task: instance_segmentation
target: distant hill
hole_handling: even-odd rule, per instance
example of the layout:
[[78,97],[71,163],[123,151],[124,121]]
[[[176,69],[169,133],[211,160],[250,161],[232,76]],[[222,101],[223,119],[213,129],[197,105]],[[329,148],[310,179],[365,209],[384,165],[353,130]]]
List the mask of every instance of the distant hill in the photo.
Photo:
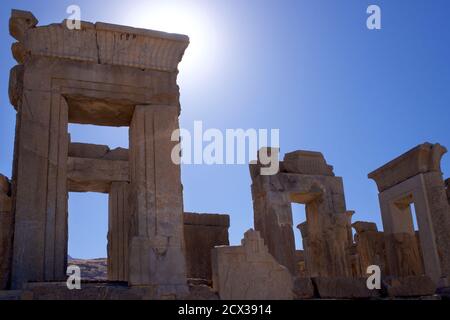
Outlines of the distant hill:
[[82,280],[93,280],[102,281],[107,280],[107,258],[85,259],[79,259],[68,256],[68,265],[76,265],[80,267],[81,271],[81,276]]

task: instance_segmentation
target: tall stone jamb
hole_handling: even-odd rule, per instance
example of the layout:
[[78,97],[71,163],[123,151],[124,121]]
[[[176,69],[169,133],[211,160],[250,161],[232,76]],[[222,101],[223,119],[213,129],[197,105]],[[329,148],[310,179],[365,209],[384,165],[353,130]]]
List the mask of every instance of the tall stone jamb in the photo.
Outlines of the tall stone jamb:
[[14,220],[12,214],[11,188],[10,181],[4,176],[0,174],[0,290],[8,289],[10,282],[11,269],[12,247]]
[[351,276],[352,272],[350,255],[351,237],[349,236],[351,213],[346,210],[342,178],[334,176],[332,167],[328,165],[321,153],[301,150],[286,154],[280,165],[280,171],[274,175],[260,175],[261,163],[250,164],[250,171],[252,179],[252,191],[255,229],[260,232],[270,252],[279,263],[287,267],[294,276],[296,272],[295,263],[295,248],[292,224],[292,215],[291,202],[305,204],[306,214],[306,223],[301,224],[307,275],[314,276],[332,277],[339,276]]
[[130,174],[131,180],[130,193],[131,219],[129,263],[129,281],[131,285],[146,285],[155,286],[158,295],[173,294],[183,294],[187,291],[183,225],[183,208],[180,172],[180,166],[174,163],[171,158],[172,149],[179,142],[170,140],[174,130],[178,129],[178,106],[164,105],[138,105],[135,109],[130,127]]
[[112,182],[109,194],[109,217],[108,221],[109,226],[108,231],[108,280],[119,281],[128,281],[129,247],[129,228],[130,224],[129,195],[129,183],[125,182]]
[[[387,239],[386,246],[389,269],[392,274],[397,276],[414,275],[421,273],[421,268],[423,264],[423,273],[431,278],[436,284],[445,282],[450,275],[450,211],[440,165],[441,158],[448,151],[444,147],[438,144],[423,143],[369,174],[368,177],[372,179],[377,183],[384,230]],[[414,205],[419,231],[419,237],[415,234],[411,212],[411,205]],[[418,237],[420,240],[420,245],[416,242]]]

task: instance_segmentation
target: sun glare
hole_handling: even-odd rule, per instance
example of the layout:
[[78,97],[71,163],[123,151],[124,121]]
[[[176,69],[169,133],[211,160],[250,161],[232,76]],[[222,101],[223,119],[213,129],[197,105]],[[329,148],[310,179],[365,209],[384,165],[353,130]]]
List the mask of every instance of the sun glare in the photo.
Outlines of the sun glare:
[[157,30],[172,33],[186,34],[190,39],[190,44],[179,67],[188,69],[195,68],[196,72],[206,68],[211,61],[214,48],[214,43],[216,38],[214,25],[205,10],[195,5],[195,2],[181,1],[154,1],[150,2],[144,2],[140,5],[134,6],[125,14],[121,18],[123,24],[136,27]]

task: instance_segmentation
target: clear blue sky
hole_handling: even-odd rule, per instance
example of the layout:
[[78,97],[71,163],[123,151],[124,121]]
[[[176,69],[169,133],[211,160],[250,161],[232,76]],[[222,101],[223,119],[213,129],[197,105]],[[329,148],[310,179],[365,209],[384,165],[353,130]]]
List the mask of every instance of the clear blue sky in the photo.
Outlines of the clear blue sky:
[[[121,1],[59,1],[3,0],[0,12],[0,172],[10,176],[13,146],[15,111],[9,103],[7,91],[9,70],[15,63],[9,50],[13,40],[8,33],[8,20],[11,8],[31,10],[43,25],[61,21],[67,17],[66,6],[77,3],[82,9],[82,20],[101,21],[139,26],[158,27],[190,35],[192,42],[180,67],[179,84],[181,88],[181,127],[192,128],[193,120],[202,120],[206,128],[280,128],[281,153],[301,149],[321,151],[339,176],[343,176],[348,209],[356,210],[354,220],[373,220],[381,227],[380,213],[375,183],[366,177],[369,172],[414,146],[425,141],[438,142],[450,148],[450,30],[448,19],[450,4],[449,0],[398,0],[394,1],[366,0],[295,0],[265,1],[261,0]],[[182,169],[185,211],[227,213],[231,215],[230,240],[237,244],[245,231],[253,225],[253,215],[248,167],[244,165],[223,166],[185,165]],[[69,254],[78,257],[106,256],[107,196],[91,194],[70,194]],[[102,128],[96,131],[87,126],[70,126],[73,141],[107,144],[113,147],[128,146],[127,129]],[[366,9],[369,4],[378,4],[382,11],[382,30],[372,32],[366,28]],[[443,170],[446,177],[450,176],[450,155],[443,158]],[[297,207],[293,215],[295,225],[303,220],[304,215]]]

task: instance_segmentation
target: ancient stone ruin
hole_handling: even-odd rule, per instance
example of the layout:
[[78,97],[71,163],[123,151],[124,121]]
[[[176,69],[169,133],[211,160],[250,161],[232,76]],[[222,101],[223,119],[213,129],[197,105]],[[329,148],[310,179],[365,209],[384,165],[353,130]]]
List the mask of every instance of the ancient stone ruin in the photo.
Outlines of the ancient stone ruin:
[[[261,175],[261,161],[249,164],[254,214],[254,229],[245,232],[241,246],[230,246],[228,235],[229,215],[184,212],[180,168],[170,157],[176,142],[171,140],[172,132],[177,129],[180,112],[179,91],[177,84],[178,65],[190,41],[186,36],[101,23],[81,22],[81,30],[69,30],[64,23],[39,26],[36,18],[29,12],[13,10],[9,26],[11,35],[17,40],[12,47],[12,53],[18,64],[10,72],[9,98],[17,112],[12,179],[0,175],[0,299],[291,299],[336,298],[380,299],[392,297],[442,296],[449,285],[450,267],[450,181],[443,178],[439,162],[447,150],[439,144],[421,144],[369,174],[378,186],[383,232],[373,222],[351,221],[357,214],[346,207],[343,178],[337,176],[320,152],[298,150],[286,154],[279,164],[279,172],[273,175]],[[98,192],[109,194],[107,279],[100,282],[83,281],[82,290],[69,290],[66,284],[68,261],[68,192]],[[129,127],[129,149],[72,142],[68,130],[68,123]],[[305,204],[307,221],[293,228],[291,203]],[[367,287],[368,268],[375,265],[381,269],[382,288]],[[295,250],[294,232],[301,232],[304,250]],[[419,229],[414,231],[411,207],[414,203]]]

